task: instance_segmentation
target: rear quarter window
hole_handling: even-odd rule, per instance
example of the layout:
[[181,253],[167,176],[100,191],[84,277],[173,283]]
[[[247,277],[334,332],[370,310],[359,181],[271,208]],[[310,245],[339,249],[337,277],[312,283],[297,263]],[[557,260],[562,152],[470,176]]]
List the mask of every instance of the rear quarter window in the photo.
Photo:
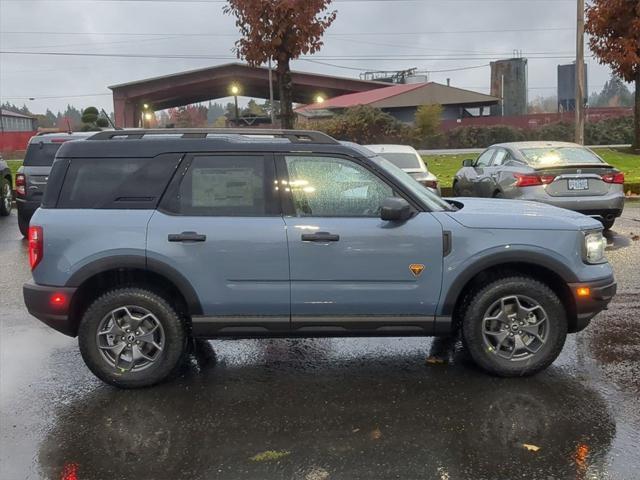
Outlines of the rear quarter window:
[[168,154],[152,158],[109,158],[73,159],[68,167],[57,204],[57,208],[98,209],[151,209],[156,207],[181,158],[179,154]]

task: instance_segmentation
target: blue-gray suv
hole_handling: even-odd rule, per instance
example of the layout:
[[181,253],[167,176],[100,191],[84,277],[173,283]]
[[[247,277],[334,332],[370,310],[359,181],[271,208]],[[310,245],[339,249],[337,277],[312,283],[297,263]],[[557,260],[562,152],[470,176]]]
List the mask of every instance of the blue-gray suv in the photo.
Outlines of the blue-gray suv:
[[561,351],[567,333],[580,331],[609,303],[616,290],[612,269],[605,257],[601,222],[581,214],[534,202],[465,198],[443,200],[429,192],[399,168],[355,144],[344,144],[316,131],[224,130],[128,130],[101,132],[88,138],[64,143],[57,154],[40,207],[31,220],[28,237],[33,282],[23,286],[28,312],[56,330],[77,338],[85,363],[100,379],[123,388],[152,385],[176,374],[194,338],[232,338],[460,335],[474,361],[488,372],[502,376],[532,375],[550,365]]

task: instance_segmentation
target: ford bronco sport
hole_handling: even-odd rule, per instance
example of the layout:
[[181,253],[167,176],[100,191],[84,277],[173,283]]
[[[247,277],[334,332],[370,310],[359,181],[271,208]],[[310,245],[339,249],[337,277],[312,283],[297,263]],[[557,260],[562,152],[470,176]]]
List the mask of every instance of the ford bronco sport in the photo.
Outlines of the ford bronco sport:
[[616,290],[612,269],[605,257],[601,223],[581,214],[542,204],[494,199],[439,199],[391,163],[358,146],[343,144],[321,133],[308,131],[220,130],[128,130],[103,132],[60,146],[40,208],[32,218],[28,236],[33,282],[24,285],[25,302],[30,313],[56,330],[77,338],[85,364],[101,379],[119,387],[141,387],[162,381],[177,371],[191,338],[221,338],[461,335],[472,358],[488,372],[502,376],[531,375],[550,365],[561,351],[567,333],[580,331],[608,304]]

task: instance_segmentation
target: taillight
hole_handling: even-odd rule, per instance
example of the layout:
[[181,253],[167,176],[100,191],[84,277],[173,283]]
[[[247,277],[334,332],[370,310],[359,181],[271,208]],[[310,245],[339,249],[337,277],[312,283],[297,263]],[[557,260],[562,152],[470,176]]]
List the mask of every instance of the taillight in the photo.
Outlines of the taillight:
[[624,184],[624,173],[620,172],[616,173],[612,173],[604,174],[602,175],[602,179],[605,183],[618,184]]
[[18,195],[24,196],[26,193],[26,178],[24,174],[20,173],[18,173],[15,178],[16,192],[17,196]]
[[32,270],[39,264],[43,257],[43,231],[42,227],[38,226],[30,226],[28,232],[29,259],[31,270]]
[[516,180],[516,186],[521,187],[546,185],[551,183],[555,180],[555,175],[547,175],[527,174],[523,174],[513,173]]

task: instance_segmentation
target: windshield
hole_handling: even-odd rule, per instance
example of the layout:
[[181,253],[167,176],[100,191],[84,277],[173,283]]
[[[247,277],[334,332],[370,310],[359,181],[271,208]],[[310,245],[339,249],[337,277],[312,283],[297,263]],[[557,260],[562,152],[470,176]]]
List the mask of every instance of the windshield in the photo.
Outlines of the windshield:
[[24,166],[51,166],[53,163],[55,155],[61,145],[60,143],[33,143],[28,145],[24,161]]
[[415,196],[419,198],[430,211],[451,211],[455,209],[448,203],[427,189],[411,176],[395,165],[381,156],[376,155],[370,158],[375,164],[387,171],[402,182],[411,192]]
[[529,148],[519,150],[524,156],[530,165],[538,167],[567,165],[578,164],[600,164],[604,163],[600,158],[588,149],[576,146],[572,147],[551,147]]
[[404,169],[414,169],[418,168],[422,169],[423,167],[422,161],[413,153],[400,153],[386,152],[378,154],[398,167]]

